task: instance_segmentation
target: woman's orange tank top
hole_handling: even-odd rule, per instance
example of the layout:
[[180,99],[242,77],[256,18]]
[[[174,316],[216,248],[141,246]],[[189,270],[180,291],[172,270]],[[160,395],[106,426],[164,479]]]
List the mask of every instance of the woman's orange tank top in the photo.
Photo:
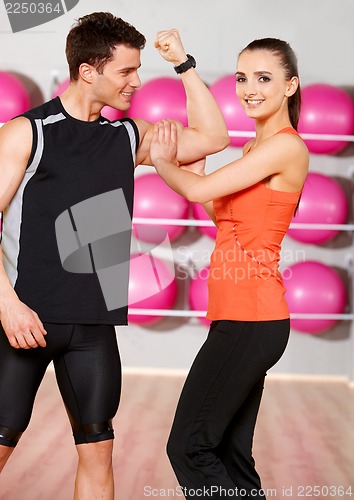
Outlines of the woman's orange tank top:
[[[208,281],[209,298],[207,318],[211,320],[263,321],[289,318],[289,311],[284,295],[285,289],[279,267],[281,244],[288,229],[301,193],[284,192],[271,189],[262,181],[242,191],[214,200],[214,209],[218,228],[215,247],[211,257]],[[286,128],[277,132],[298,134],[293,128]]]

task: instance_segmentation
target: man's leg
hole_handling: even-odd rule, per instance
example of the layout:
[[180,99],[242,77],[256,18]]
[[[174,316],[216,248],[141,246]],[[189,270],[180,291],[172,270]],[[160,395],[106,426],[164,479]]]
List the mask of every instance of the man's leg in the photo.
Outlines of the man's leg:
[[7,461],[11,455],[14,449],[13,447],[9,447],[1,445],[0,446],[0,472],[1,472],[5,465]]
[[64,401],[72,427],[79,458],[75,489],[75,500],[89,500],[99,499],[112,500],[114,496],[114,487],[112,467],[112,454],[114,433],[111,423],[119,404],[121,385],[121,368],[115,330],[112,325],[73,325],[73,330],[70,342],[64,355],[59,359],[54,360],[55,368],[59,387]]
[[[50,347],[44,348],[39,347],[35,349],[15,349],[9,343],[6,334],[0,324],[0,350],[1,354],[0,371],[0,471],[1,471],[15,448],[19,439],[29,423],[36,394],[47,367],[51,359],[51,352]],[[50,344],[50,333],[48,333],[49,342]]]
[[114,482],[112,464],[113,439],[104,441],[77,445],[77,449],[79,457],[79,461],[75,485],[75,491],[74,500],[90,500],[105,499],[110,500],[114,498]]

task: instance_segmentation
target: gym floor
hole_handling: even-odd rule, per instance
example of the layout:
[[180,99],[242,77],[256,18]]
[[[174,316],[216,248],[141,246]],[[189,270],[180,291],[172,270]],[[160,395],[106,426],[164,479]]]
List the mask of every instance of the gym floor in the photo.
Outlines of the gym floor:
[[[354,390],[344,378],[313,378],[269,375],[266,384],[254,441],[254,455],[267,497],[279,499],[309,497],[343,499],[354,497],[354,457],[352,452],[354,440]],[[165,452],[165,446],[179,394],[184,380],[184,375],[153,372],[140,372],[126,371],[123,378],[122,402],[114,422],[116,435],[114,458],[114,466],[116,485],[116,497],[123,500],[144,500],[148,498],[178,497],[178,486]],[[71,436],[71,431],[52,371],[48,371],[38,394],[31,423],[4,471],[0,480],[0,500],[67,500],[72,497],[76,459],[76,453]]]

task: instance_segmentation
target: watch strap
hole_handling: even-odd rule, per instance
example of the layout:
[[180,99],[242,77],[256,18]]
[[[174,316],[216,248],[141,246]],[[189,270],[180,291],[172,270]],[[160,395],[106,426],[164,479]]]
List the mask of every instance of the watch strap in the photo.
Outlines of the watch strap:
[[193,67],[194,69],[196,66],[196,62],[194,58],[194,57],[189,54],[187,54],[187,60],[179,65],[174,67],[175,70],[177,74],[180,74],[185,72],[191,68]]

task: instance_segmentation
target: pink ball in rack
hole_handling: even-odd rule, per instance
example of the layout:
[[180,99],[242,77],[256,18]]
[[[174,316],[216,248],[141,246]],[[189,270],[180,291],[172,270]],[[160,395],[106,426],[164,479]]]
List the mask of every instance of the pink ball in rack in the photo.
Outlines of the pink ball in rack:
[[[318,173],[310,172],[305,182],[298,210],[291,222],[296,223],[342,224],[346,222],[348,214],[348,203],[346,195],[340,184],[334,178]],[[341,231],[328,229],[323,230],[307,229],[300,229],[290,228],[287,234],[292,238],[303,243],[316,244],[326,243],[334,238]]]
[[[332,268],[322,263],[314,261],[307,261],[297,263],[289,267],[283,272],[284,284],[287,290],[285,296],[289,307],[290,313],[315,314],[342,314],[345,309],[347,298],[346,288],[342,279],[338,273]],[[326,331],[333,327],[338,321],[330,319],[291,319],[291,327],[298,331],[306,333],[315,334],[321,333]]]
[[0,122],[4,123],[10,120],[16,116],[22,114],[30,108],[30,97],[25,87],[17,77],[9,73],[3,72],[0,71]]
[[129,310],[128,319],[130,323],[145,325],[150,325],[159,321],[164,318],[160,316],[140,315],[134,314],[134,308],[153,309],[171,309],[175,302],[177,295],[177,285],[175,277],[174,269],[163,261],[155,257],[151,254],[132,254],[130,264],[130,272],[128,298],[129,306]]
[[[188,299],[189,303],[191,309],[197,311],[206,311],[208,304],[208,277],[209,267],[207,267],[199,270],[199,271],[195,277],[191,279],[189,287],[188,295]],[[210,320],[208,320],[204,317],[198,317],[198,319],[203,325],[210,326]]]
[[119,120],[125,116],[124,112],[121,110],[108,106],[104,106],[101,111],[101,115],[105,118],[112,122],[118,120]]
[[[134,207],[133,216],[140,218],[188,219],[189,202],[184,198],[176,193],[155,173],[149,173],[136,177],[135,181],[134,198]],[[159,244],[168,236],[170,241],[176,240],[187,229],[183,226],[171,225],[147,225],[134,223],[133,230],[134,235],[137,239],[145,242]]]
[[[220,108],[226,123],[228,130],[254,132],[255,128],[255,124],[254,120],[248,117],[236,95],[236,80],[235,75],[230,74],[223,77],[214,82],[209,88]],[[231,137],[230,141],[230,145],[236,147],[242,147],[246,142],[250,140],[250,137]]]
[[70,79],[68,78],[58,84],[54,91],[52,95],[52,98],[54,98],[60,95],[68,88],[70,81]]
[[145,82],[140,89],[136,90],[132,98],[130,107],[126,115],[132,118],[140,118],[148,121],[154,123],[163,119],[172,119],[180,121],[185,127],[188,123],[186,104],[186,96],[183,84],[178,78],[165,77],[161,77]]
[[[111,121],[119,120],[124,117],[124,112],[120,110],[113,108],[109,106],[104,106],[101,111],[102,116],[107,119]],[[70,82],[69,78],[59,84],[55,90],[52,96],[52,98],[54,98],[60,95],[68,88]]]
[[[313,134],[354,135],[354,102],[350,95],[344,90],[329,84],[320,83],[309,85],[303,88],[301,93],[302,101],[300,117],[298,128],[300,134]],[[333,140],[305,140],[310,152],[317,154],[334,154],[340,152],[348,146],[349,142]]]
[[[206,212],[202,204],[197,203],[193,203],[192,206],[192,214],[195,220],[209,220],[210,222],[210,218]],[[213,239],[217,238],[216,237],[217,231],[217,227],[215,226],[210,227],[204,226],[199,226],[198,229],[199,232],[208,236]]]

